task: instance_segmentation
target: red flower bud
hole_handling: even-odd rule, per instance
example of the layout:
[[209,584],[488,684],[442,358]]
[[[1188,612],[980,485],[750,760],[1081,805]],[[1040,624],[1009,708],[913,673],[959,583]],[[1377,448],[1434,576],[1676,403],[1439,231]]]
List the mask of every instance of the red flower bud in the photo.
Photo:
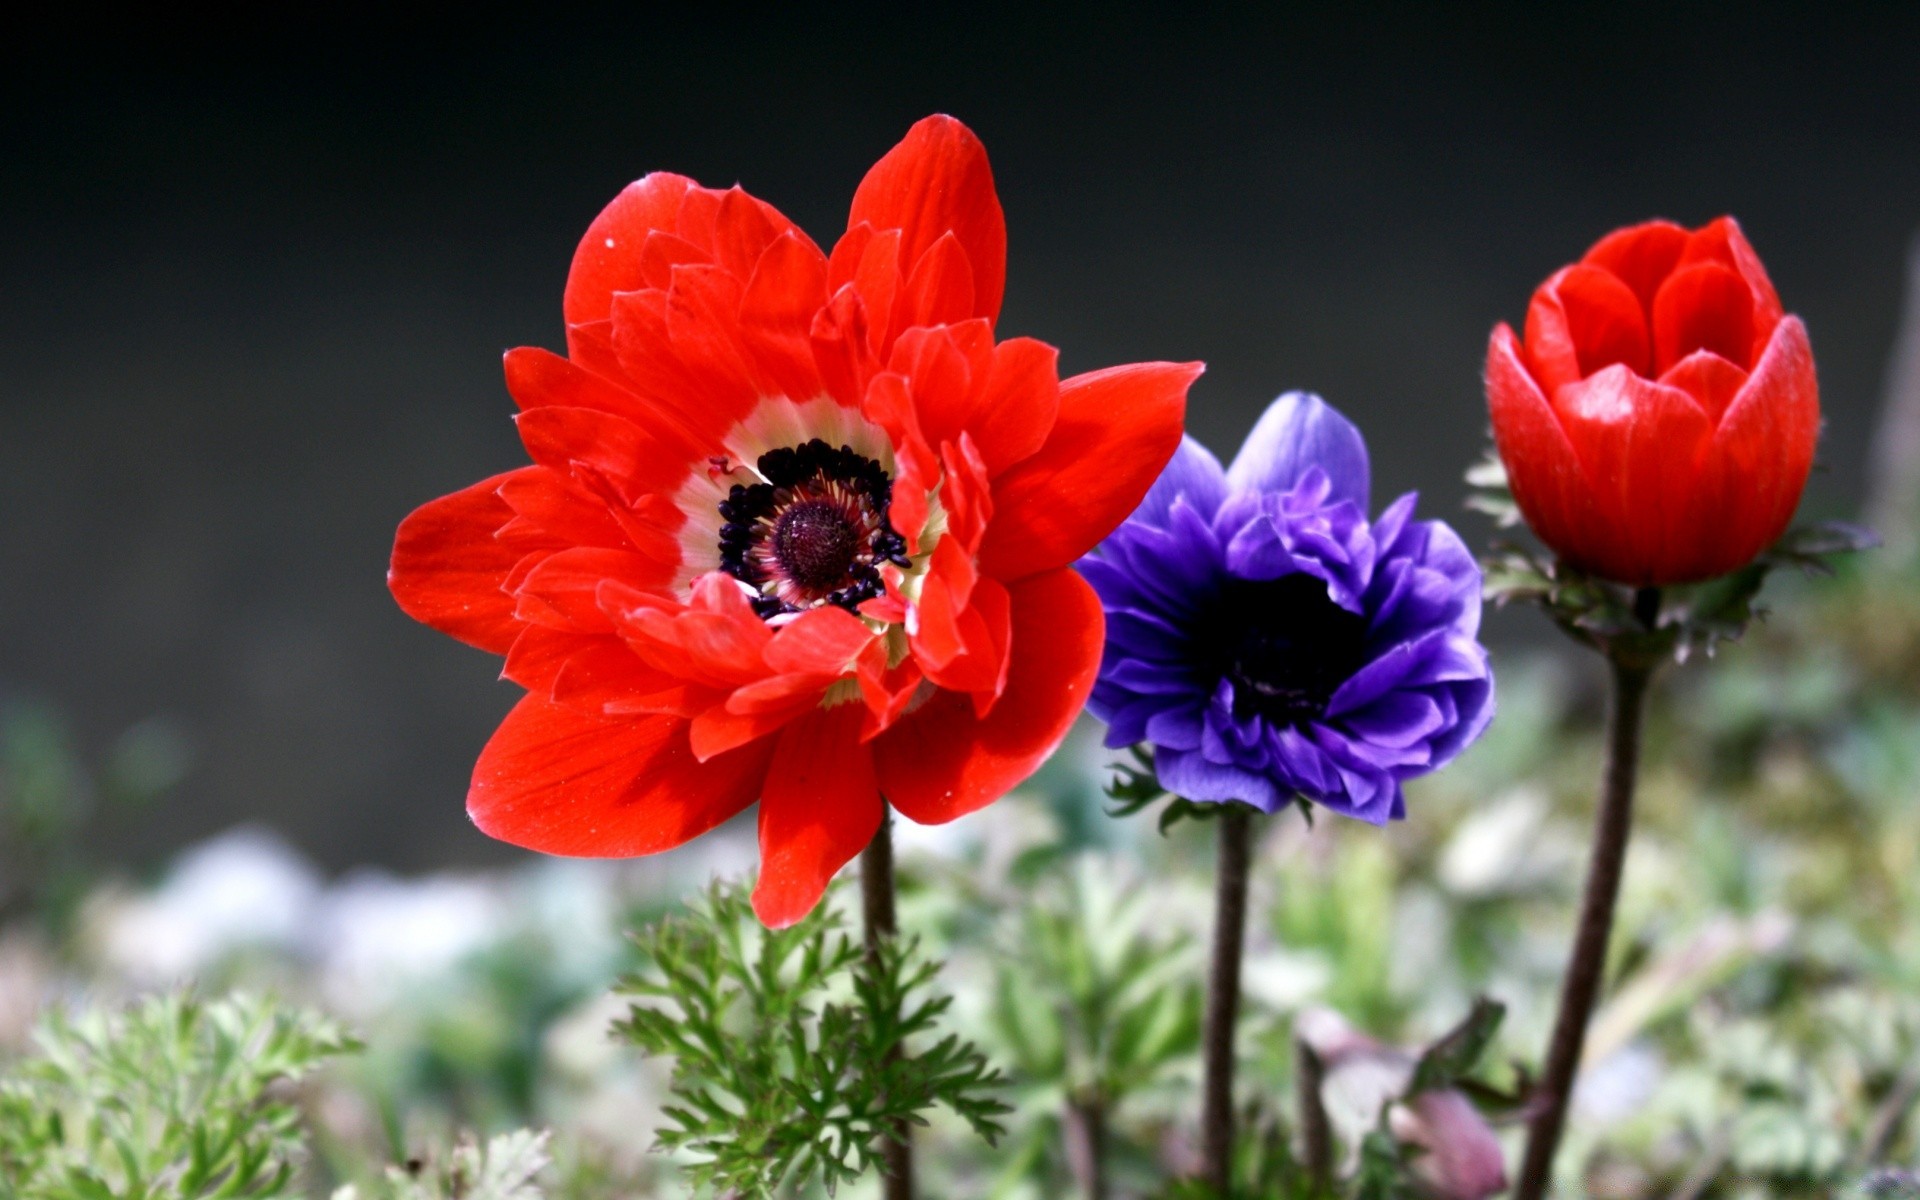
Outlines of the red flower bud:
[[1517,504],[1534,532],[1569,565],[1622,583],[1647,586],[1699,581],[1740,569],[1780,536],[1791,519],[1811,467],[1819,426],[1818,387],[1806,330],[1798,318],[1785,314],[1762,265],[1730,216],[1691,231],[1662,220],[1619,230],[1598,242],[1580,262],[1554,273],[1533,295],[1522,340],[1503,322],[1493,332],[1485,371],[1495,439]]

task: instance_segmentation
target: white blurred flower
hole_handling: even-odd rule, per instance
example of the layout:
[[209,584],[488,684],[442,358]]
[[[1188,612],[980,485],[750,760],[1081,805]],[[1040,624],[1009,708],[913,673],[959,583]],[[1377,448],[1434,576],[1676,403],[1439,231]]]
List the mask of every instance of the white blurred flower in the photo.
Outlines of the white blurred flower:
[[1521,891],[1563,872],[1562,847],[1543,834],[1550,807],[1547,795],[1535,788],[1519,786],[1480,808],[1460,823],[1442,851],[1437,866],[1438,879],[1451,891],[1462,896],[1490,896]]
[[383,1007],[408,987],[444,972],[500,935],[509,916],[500,892],[483,879],[442,873],[406,881],[380,871],[362,870],[348,876],[325,894],[319,906],[312,945],[321,970],[322,986],[330,1002],[350,1013],[364,1013]]
[[1659,1053],[1644,1042],[1636,1041],[1623,1046],[1582,1071],[1574,1088],[1573,1105],[1578,1121],[1598,1126],[1610,1125],[1639,1114],[1652,1097],[1665,1073],[1665,1063]]
[[963,859],[980,845],[982,821],[953,821],[937,825],[922,825],[896,811],[893,833],[894,845],[901,855],[916,854],[947,861]]
[[539,858],[514,871],[510,878],[512,929],[499,932],[527,932],[537,937],[551,954],[550,970],[560,979],[597,985],[616,968],[624,944],[620,895],[623,863],[605,860]]
[[321,883],[316,869],[269,829],[244,825],[183,852],[156,891],[109,908],[99,934],[101,951],[108,964],[139,985],[169,982],[201,972],[236,950],[256,947],[284,950],[295,948],[307,930]]

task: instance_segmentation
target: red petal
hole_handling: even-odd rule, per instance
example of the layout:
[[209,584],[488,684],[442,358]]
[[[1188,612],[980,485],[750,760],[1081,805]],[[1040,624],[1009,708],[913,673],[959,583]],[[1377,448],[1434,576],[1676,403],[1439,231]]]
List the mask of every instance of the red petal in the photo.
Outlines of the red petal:
[[734,579],[719,572],[709,572],[695,581],[692,607],[669,606],[643,592],[611,582],[600,588],[599,603],[641,657],[661,670],[681,678],[723,688],[736,687],[769,675],[763,656],[773,632],[752,611]]
[[781,673],[838,676],[848,672],[857,656],[876,636],[867,625],[844,608],[824,606],[804,613],[782,626],[775,632],[764,653],[765,661],[770,668]]
[[903,295],[902,325],[908,327],[951,324],[967,320],[974,315],[974,288],[970,264],[957,238],[950,231],[936,241],[918,260],[908,277]]
[[1710,518],[1700,510],[1699,472],[1702,453],[1714,427],[1698,404],[1686,392],[1651,382],[1616,364],[1585,380],[1561,388],[1554,398],[1554,409],[1576,451],[1604,518],[1624,535],[1604,558],[1576,564],[1617,581],[1636,585],[1656,585],[1679,581],[1700,521]]
[[1728,407],[1749,378],[1748,372],[1712,351],[1702,350],[1684,357],[1659,378],[1661,384],[1678,388],[1692,396],[1713,423],[1717,424]]
[[1680,268],[1662,285],[1653,307],[1656,373],[1663,374],[1679,360],[1699,350],[1709,350],[1745,370],[1754,352],[1754,306],[1752,293],[1745,281],[1733,270],[1712,262]]
[[543,466],[536,466],[516,473],[499,487],[499,497],[519,516],[537,527],[544,536],[566,543],[616,549],[632,548],[621,524],[615,519],[604,502],[562,472]]
[[995,345],[986,322],[975,320],[952,326],[908,330],[894,346],[889,368],[910,377],[915,407],[926,442],[936,446],[970,434],[991,477],[1038,452],[1052,428],[1060,408],[1056,349],[1030,338],[1017,338]]
[[811,245],[810,239],[775,209],[736,186],[721,194],[711,243],[712,261],[743,284],[750,277],[766,250],[778,239],[785,236],[795,236]]
[[501,676],[531,692],[548,693],[566,661],[580,646],[586,638],[574,632],[543,625],[525,625],[507,653]]
[[796,923],[815,908],[836,872],[862,851],[878,830],[885,814],[870,752],[857,741],[864,706],[850,704],[815,710],[789,725],[780,733],[762,792],[760,819],[761,874],[752,898],[756,914],[768,927],[781,928]]
[[1723,216],[1694,232],[1680,261],[1681,267],[1704,262],[1713,262],[1730,267],[1742,277],[1751,291],[1754,305],[1753,316],[1756,343],[1750,354],[1740,357],[1743,363],[1758,357],[1762,346],[1784,314],[1775,289],[1763,265],[1733,218]]
[[762,377],[742,339],[739,321],[744,283],[716,267],[684,266],[675,268],[666,306],[667,333],[674,353],[701,384],[692,402],[726,411],[736,418],[746,413],[769,388],[764,386]]
[[1646,319],[1639,302],[1630,288],[1612,273],[1597,267],[1574,265],[1554,274],[1534,295],[1527,318],[1525,344],[1537,378],[1550,397],[1560,386],[1591,375],[1613,363],[1622,363],[1638,374],[1648,375],[1652,359]]
[[814,360],[810,336],[813,319],[826,302],[826,260],[805,236],[790,234],[774,242],[758,260],[742,297],[740,315],[742,334],[767,373],[786,396],[802,400],[822,394],[826,389]]
[[903,283],[901,276],[901,233],[897,230],[888,229],[876,232],[867,243],[855,268],[852,284],[862,299],[868,324],[867,350],[877,357],[884,357],[897,324],[896,306]]
[[1060,386],[1057,370],[1058,351],[1052,346],[1029,338],[1013,338],[996,345],[987,379],[976,391],[975,414],[966,425],[991,475],[995,476],[1040,450],[1054,426],[1060,407]]
[[1007,582],[1069,564],[1094,547],[1136,508],[1180,443],[1188,388],[1204,369],[1202,364],[1143,363],[1116,367],[1071,378],[1060,385],[1058,417],[1043,448],[999,477],[994,490],[995,516],[980,547],[980,561],[985,572]]
[[690,743],[695,755],[703,760],[765,738],[808,711],[817,708],[824,691],[816,686],[798,695],[788,679],[762,681],[747,687],[780,692],[777,697],[763,694],[751,697],[746,711],[735,711],[730,705],[739,692],[702,711],[693,719],[690,730]]
[[521,347],[507,352],[504,362],[507,389],[521,409],[550,406],[594,409],[645,425],[655,412],[640,396],[549,351],[533,347]]
[[906,541],[909,553],[919,553],[919,539],[930,513],[929,493],[940,477],[939,461],[922,433],[908,379],[891,371],[873,377],[862,405],[863,415],[886,432],[895,449],[896,465],[890,512],[892,524]]
[[742,685],[718,705],[697,717],[691,734],[694,750],[703,758],[770,733],[806,711],[818,707],[828,688],[838,679],[849,676],[859,655],[875,641],[871,628],[850,613],[830,606],[811,610],[777,629],[761,654],[767,670],[778,674]]
[[497,494],[501,486],[521,473],[508,471],[422,505],[400,523],[388,572],[388,587],[403,610],[413,618],[478,648],[505,655],[522,626],[513,616],[514,601],[502,588],[507,577],[522,556],[521,550],[496,542],[494,533],[514,517],[513,511]]
[[691,179],[659,171],[630,184],[591,223],[575,253],[564,292],[563,313],[569,325],[600,320],[610,317],[613,293],[637,290],[646,286],[643,269],[643,251],[650,232],[676,230],[688,193],[699,189]]
[[508,715],[478,759],[468,799],[468,813],[480,830],[497,839],[547,854],[617,858],[671,849],[724,822],[752,802],[764,777],[771,747],[751,746],[702,764],[695,760],[687,744],[685,720],[661,716],[615,719],[586,714],[536,695],[528,695]]
[[979,719],[965,695],[940,690],[872,742],[881,789],[895,807],[918,823],[943,823],[989,804],[1026,779],[1060,744],[1084,704],[1098,670],[1105,626],[1097,596],[1077,574],[1064,568],[1025,579],[1011,586],[1011,660],[1004,693],[989,715]]
[[978,578],[972,561],[954,539],[945,538],[934,548],[915,609],[917,618],[912,644],[916,659],[931,672],[944,668],[967,649],[966,636],[960,625],[961,617]]
[[673,267],[681,265],[706,264],[710,262],[709,254],[705,249],[675,235],[659,231],[653,231],[647,235],[641,255],[641,277],[646,287],[663,290],[670,286]]
[[599,605],[598,590],[603,582],[613,581],[641,591],[663,586],[669,576],[657,562],[628,551],[590,547],[571,547],[546,556],[516,584],[517,613],[522,619],[547,624],[557,618],[571,628],[590,633],[611,633],[615,626]]
[[646,428],[598,409],[542,407],[522,411],[514,418],[523,444],[534,461],[567,475],[572,473],[575,464],[586,464],[615,485],[621,498],[630,502],[648,493],[669,493],[678,488],[696,464],[705,460],[663,424]]
[[1783,318],[1745,387],[1729,405],[1704,455],[1703,492],[1707,504],[1725,516],[1699,547],[1695,578],[1711,577],[1741,567],[1777,539],[1790,523],[1812,466],[1817,445],[1820,422],[1817,376],[1805,329],[1797,317]]
[[830,395],[844,404],[860,403],[878,365],[869,349],[870,333],[865,301],[853,284],[836,285],[826,307],[816,314],[809,333],[814,359]]
[[970,264],[974,296],[969,315],[996,320],[1002,301],[1005,279],[1006,230],[984,147],[970,130],[952,117],[934,116],[922,120],[870,170],[855,194],[849,217],[849,229],[865,222],[877,230],[901,230],[900,263],[915,264],[945,233],[952,232]]
[[642,663],[627,645],[614,636],[581,638],[556,674],[549,693],[555,702],[593,713],[624,714],[660,711],[661,694],[676,690],[676,681]]
[[1502,322],[1490,338],[1486,370],[1486,383],[1490,414],[1499,454],[1507,469],[1511,490],[1529,526],[1546,545],[1573,562],[1592,562],[1612,555],[1621,531],[1602,516],[1570,439],[1522,357],[1523,350],[1513,330]]
[[724,193],[700,187],[687,177],[657,172],[630,185],[591,223],[574,256],[562,307],[569,326],[606,320],[612,313],[615,294],[662,287],[661,274],[684,262],[712,263],[744,282],[762,252],[774,239],[798,229],[775,209],[735,188]]
[[1654,298],[1660,285],[1671,272],[1688,244],[1689,234],[1685,229],[1669,221],[1657,220],[1615,231],[1594,245],[1583,258],[1581,262],[1610,271],[1632,290],[1644,311],[1651,312]]

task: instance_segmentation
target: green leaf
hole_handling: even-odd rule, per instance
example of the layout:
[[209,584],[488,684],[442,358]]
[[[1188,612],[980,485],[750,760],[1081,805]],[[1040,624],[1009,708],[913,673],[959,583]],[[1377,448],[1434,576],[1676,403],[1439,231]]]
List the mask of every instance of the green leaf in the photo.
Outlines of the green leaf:
[[89,1009],[70,1015],[55,1011],[44,1020],[36,1035],[37,1050],[0,1077],[0,1182],[19,1197],[151,1197],[155,1200],[262,1199],[298,1195],[298,1169],[307,1151],[297,1112],[284,1098],[285,1086],[331,1058],[359,1047],[335,1025],[315,1015],[242,995],[210,1002],[176,994],[158,996],[125,1010]]
[[827,903],[787,930],[764,930],[753,915],[747,888],[717,883],[690,913],[662,921],[635,935],[647,966],[620,984],[620,992],[637,1000],[613,1031],[649,1054],[672,1058],[672,1102],[662,1108],[672,1126],[657,1132],[659,1144],[689,1154],[688,1176],[694,1184],[745,1197],[766,1197],[785,1187],[821,1186],[830,1194],[873,1168],[881,1139],[896,1123],[923,1124],[926,1111],[944,1104],[990,1143],[1004,1132],[998,1118],[1011,1110],[994,1096],[1003,1081],[977,1049],[953,1035],[936,1035],[952,999],[926,993],[939,967],[919,955],[914,940],[889,939],[871,956],[846,933],[841,916]]
[[1473,1072],[1496,1037],[1506,1012],[1505,1005],[1484,996],[1476,997],[1468,1016],[1425,1050],[1416,1064],[1407,1095],[1412,1096],[1426,1091],[1451,1089]]

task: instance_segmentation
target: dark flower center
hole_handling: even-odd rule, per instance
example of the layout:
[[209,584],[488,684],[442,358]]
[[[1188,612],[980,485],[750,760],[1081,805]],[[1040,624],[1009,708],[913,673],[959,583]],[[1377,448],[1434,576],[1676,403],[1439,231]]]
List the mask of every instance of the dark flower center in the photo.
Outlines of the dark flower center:
[[1366,619],[1334,603],[1323,580],[1302,572],[1267,581],[1231,581],[1194,623],[1199,660],[1213,676],[1231,681],[1236,717],[1260,716],[1277,727],[1297,725],[1321,716],[1334,692],[1365,664]]
[[892,480],[880,465],[845,446],[835,449],[818,438],[798,446],[768,451],[755,465],[764,482],[733,486],[720,507],[720,568],[759,592],[752,602],[757,614],[768,619],[830,603],[851,610],[885,591],[878,568],[885,561],[908,567],[905,542],[888,523]]

